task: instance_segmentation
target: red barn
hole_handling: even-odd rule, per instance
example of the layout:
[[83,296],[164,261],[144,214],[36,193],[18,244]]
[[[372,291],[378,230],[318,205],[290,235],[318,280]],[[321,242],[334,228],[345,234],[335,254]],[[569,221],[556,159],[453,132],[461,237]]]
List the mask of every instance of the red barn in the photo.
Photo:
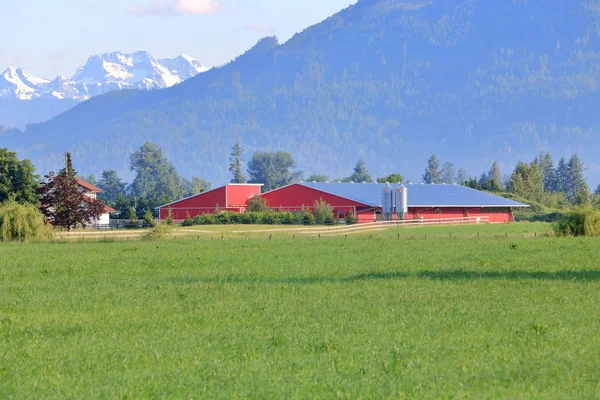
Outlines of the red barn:
[[[512,212],[512,208],[525,207],[529,206],[514,201],[459,185],[436,185],[410,184],[406,185],[408,205],[408,213],[405,219],[431,219],[442,218],[487,217],[492,223],[513,222],[514,218]],[[313,208],[316,200],[322,199],[333,207],[334,213],[343,219],[351,210],[359,222],[371,222],[383,218],[383,192],[386,184],[332,183],[297,183],[265,193],[260,196],[266,199],[269,206],[275,209],[298,210],[304,207]]]
[[167,218],[170,210],[172,214],[171,218],[174,220],[184,220],[188,213],[193,218],[196,216],[208,213],[215,213],[217,209],[243,213],[248,205],[248,200],[252,197],[260,194],[261,190],[262,184],[229,184],[224,186],[167,204],[159,207],[159,219],[163,220]]

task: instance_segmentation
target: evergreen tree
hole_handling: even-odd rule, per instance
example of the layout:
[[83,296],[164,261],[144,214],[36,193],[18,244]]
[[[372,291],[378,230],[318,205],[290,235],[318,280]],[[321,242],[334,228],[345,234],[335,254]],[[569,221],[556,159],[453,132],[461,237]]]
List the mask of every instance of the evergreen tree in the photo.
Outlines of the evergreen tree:
[[597,195],[600,195],[600,184],[599,184],[594,193]]
[[451,162],[447,162],[443,165],[442,172],[442,182],[448,184],[452,184],[454,183],[455,175],[456,171],[455,170],[454,164]]
[[42,195],[41,206],[41,211],[52,225],[63,227],[69,231],[78,225],[85,226],[90,223],[91,220],[96,219],[104,212],[104,206],[102,202],[84,195],[79,189],[80,189],[76,179],[76,173],[73,168],[70,153],[65,153],[66,160],[65,167],[55,176],[52,174],[47,175],[40,190]]
[[427,167],[423,176],[424,183],[429,184],[437,184],[442,182],[442,173],[440,170],[440,163],[436,155],[433,155],[429,158]]
[[554,183],[553,191],[556,192],[566,193],[568,189],[569,183],[568,185],[569,175],[569,167],[566,159],[563,156],[559,161],[556,169],[556,173]]
[[492,166],[488,175],[488,179],[491,183],[490,184],[490,190],[495,192],[504,190],[504,186],[502,180],[502,174],[501,174],[498,162],[494,162]]
[[242,162],[241,158],[244,151],[240,143],[236,143],[233,148],[229,160],[229,170],[233,176],[230,183],[246,183],[247,179],[243,172]]
[[460,168],[456,176],[456,182],[461,185],[462,185],[469,180],[469,177],[466,172],[463,168]]
[[404,182],[404,178],[401,174],[397,173],[394,173],[384,177],[377,178],[377,183],[386,184],[384,183],[397,184],[403,184]]
[[181,183],[182,181],[180,177],[172,163],[163,157],[162,149],[154,144],[147,142],[137,151],[130,156],[130,170],[136,172],[136,176],[131,186],[131,193],[137,200],[137,211],[139,216],[142,217],[146,209],[154,209],[158,206],[164,204],[174,201],[182,197],[184,193]]
[[290,153],[278,151],[280,152],[256,152],[248,164],[248,173],[250,177],[249,183],[260,183],[264,184],[263,191],[269,191],[301,180],[303,173],[300,171],[292,171],[296,167],[296,163]]
[[4,202],[11,198],[22,204],[32,204],[37,206],[39,204],[38,183],[39,178],[35,173],[34,167],[29,160],[19,160],[16,153],[10,152],[5,148],[0,148],[0,203]]
[[344,182],[353,182],[360,183],[364,182],[369,183],[373,183],[373,180],[367,168],[365,161],[361,157],[357,163],[353,171],[352,175],[344,180]]
[[111,169],[102,171],[102,177],[97,186],[105,191],[99,195],[100,199],[104,201],[112,204],[116,202],[119,195],[124,195],[126,191],[126,185],[118,175],[118,173],[114,170]]
[[589,188],[583,173],[587,169],[584,164],[580,159],[577,153],[572,156],[567,164],[568,168],[568,176],[567,174],[565,193],[569,202],[576,204],[585,204],[589,198]]
[[320,174],[313,174],[306,180],[309,182],[321,182],[319,183],[329,182],[330,179],[328,175]]
[[557,191],[557,172],[554,166],[554,162],[549,152],[543,153],[543,152],[534,160],[539,166],[544,175],[544,186],[546,191],[550,193]]

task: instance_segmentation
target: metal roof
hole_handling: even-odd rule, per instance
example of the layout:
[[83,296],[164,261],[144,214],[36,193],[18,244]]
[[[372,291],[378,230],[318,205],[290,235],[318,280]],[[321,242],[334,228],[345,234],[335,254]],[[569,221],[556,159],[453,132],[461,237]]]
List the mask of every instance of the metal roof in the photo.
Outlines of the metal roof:
[[[408,207],[528,207],[528,205],[491,194],[460,185],[428,184],[405,184],[408,190]],[[382,191],[386,184],[340,183],[314,183],[302,182],[301,185],[324,192],[342,197],[375,207],[381,207]],[[392,184],[393,189],[398,185]]]

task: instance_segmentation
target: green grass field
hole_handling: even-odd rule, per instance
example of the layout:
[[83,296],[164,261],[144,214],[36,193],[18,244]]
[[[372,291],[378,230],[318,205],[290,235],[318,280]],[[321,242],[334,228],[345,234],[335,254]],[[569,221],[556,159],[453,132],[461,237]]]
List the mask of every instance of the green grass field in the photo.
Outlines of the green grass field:
[[[597,398],[600,394],[600,245],[598,239],[530,237],[532,232],[548,232],[549,226],[516,224],[503,226],[398,229],[360,236],[319,239],[188,240],[0,245],[0,398],[369,398]],[[485,228],[487,234],[478,239],[473,235]]]

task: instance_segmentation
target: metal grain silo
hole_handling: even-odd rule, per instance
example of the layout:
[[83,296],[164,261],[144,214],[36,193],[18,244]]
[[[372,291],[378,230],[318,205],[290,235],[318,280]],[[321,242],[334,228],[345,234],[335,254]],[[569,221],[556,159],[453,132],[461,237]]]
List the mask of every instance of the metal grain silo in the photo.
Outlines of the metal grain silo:
[[394,190],[388,182],[384,187],[382,193],[382,207],[385,220],[392,220],[393,215],[394,211]]
[[398,219],[402,220],[406,219],[408,212],[408,189],[404,184],[399,184],[395,189],[395,207]]

